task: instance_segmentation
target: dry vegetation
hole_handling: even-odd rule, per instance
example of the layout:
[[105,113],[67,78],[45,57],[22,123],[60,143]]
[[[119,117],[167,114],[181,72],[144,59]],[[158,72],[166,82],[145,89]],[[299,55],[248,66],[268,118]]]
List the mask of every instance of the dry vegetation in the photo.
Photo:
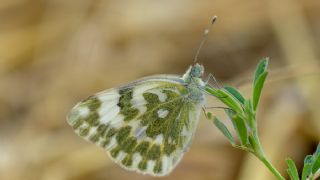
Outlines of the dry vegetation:
[[[71,107],[78,101],[95,92],[123,84],[143,76],[162,73],[181,74],[191,64],[203,30],[208,25],[211,14],[220,17],[200,55],[200,62],[204,64],[207,72],[212,72],[222,84],[240,85],[240,90],[249,95],[250,91],[248,81],[260,57],[271,56],[271,74],[264,89],[262,102],[259,113],[261,140],[270,158],[279,169],[285,169],[285,157],[290,156],[301,164],[305,154],[312,152],[320,138],[320,60],[320,0],[286,0],[238,1],[234,0],[198,1],[154,1],[140,0],[136,1],[38,0],[2,0],[0,6],[0,180],[24,180],[105,179],[155,179],[123,170],[112,162],[102,150],[76,136],[66,122],[65,117]],[[227,142],[209,122],[202,118],[192,147],[176,170],[169,176],[162,179],[230,179],[246,180],[250,179],[269,180],[273,177],[262,164],[251,156],[230,147]],[[214,106],[216,102],[210,97],[209,104]],[[221,114],[220,110],[215,110],[216,114]]]

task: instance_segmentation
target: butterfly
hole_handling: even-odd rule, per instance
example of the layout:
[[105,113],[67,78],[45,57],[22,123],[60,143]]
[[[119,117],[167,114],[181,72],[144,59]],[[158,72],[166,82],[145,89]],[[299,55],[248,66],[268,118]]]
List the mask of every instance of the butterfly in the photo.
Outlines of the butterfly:
[[120,87],[106,90],[91,96],[74,106],[67,118],[67,122],[71,125],[76,134],[91,142],[105,149],[108,153],[113,161],[126,169],[136,171],[145,174],[157,176],[163,176],[168,174],[174,169],[190,146],[192,139],[198,123],[200,113],[205,101],[205,94],[203,89],[207,84],[201,79],[204,69],[202,65],[196,64],[190,67],[182,77],[174,75],[162,75],[147,77]]
[[103,91],[91,96],[75,105],[67,117],[67,121],[72,127],[76,134],[106,150],[112,160],[125,169],[155,176],[161,176],[168,175],[178,164],[189,147],[193,138],[198,122],[201,110],[204,106],[205,102],[205,88],[209,82],[201,80],[205,69],[202,65],[196,63],[187,70],[185,74],[181,76],[175,75],[160,75],[147,77],[117,88],[110,89]]

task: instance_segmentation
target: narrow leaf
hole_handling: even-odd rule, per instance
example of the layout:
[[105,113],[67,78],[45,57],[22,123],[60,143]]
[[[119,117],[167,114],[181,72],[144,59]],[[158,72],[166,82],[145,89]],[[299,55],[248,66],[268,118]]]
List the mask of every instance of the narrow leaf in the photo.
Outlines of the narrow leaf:
[[314,162],[313,161],[312,173],[314,174],[318,171],[320,171],[320,142],[317,147],[316,151],[313,156]]
[[320,171],[320,156],[317,156],[312,166],[312,174],[315,174],[319,169]]
[[265,72],[266,72],[268,64],[269,58],[267,57],[265,58],[263,58],[259,63],[257,66],[254,76],[254,83],[255,85],[257,80],[260,76],[260,75],[264,73]]
[[208,93],[216,97],[222,102],[230,108],[237,112],[242,112],[242,107],[238,100],[232,95],[227,91],[223,89],[213,89],[209,87],[206,87],[205,90]]
[[243,119],[236,115],[233,111],[229,110],[226,110],[227,115],[228,115],[231,120],[236,131],[239,137],[240,141],[242,145],[247,145],[248,141],[248,137],[247,128],[245,123]]
[[231,94],[242,104],[244,104],[245,100],[245,99],[238,90],[232,87],[228,86],[224,87],[225,91],[226,90]]
[[215,116],[214,120],[214,123],[215,125],[222,133],[229,141],[233,146],[235,144],[235,142],[230,132],[226,126],[217,118]]
[[259,102],[260,97],[262,89],[264,85],[265,80],[268,74],[268,72],[263,72],[257,79],[255,83],[254,82],[253,93],[253,108],[255,111]]
[[215,89],[211,88],[208,86],[206,86],[205,89],[205,91],[213,96],[218,97],[222,96],[221,95],[218,90],[220,89]]
[[311,155],[307,155],[304,160],[304,164],[308,163],[312,163],[313,161],[313,156]]
[[313,159],[312,155],[307,155],[304,160],[304,167],[303,167],[301,179],[304,180],[306,180],[311,173],[312,163],[312,159]]
[[250,100],[246,100],[248,101],[245,101],[245,105],[244,108],[245,106],[244,110],[246,115],[246,119],[245,119],[250,128],[254,129],[256,128],[255,123],[256,125],[255,118],[255,112],[253,112],[252,104]]
[[291,180],[299,180],[299,176],[298,171],[294,162],[292,159],[287,159],[286,161],[288,165],[288,167],[287,171],[289,175]]
[[316,154],[320,155],[320,143],[319,143],[316,150],[315,154]]
[[304,169],[303,167],[302,173],[301,180],[307,180],[308,176],[309,176],[311,171],[310,172],[311,168],[311,164],[309,163],[305,164],[304,165]]

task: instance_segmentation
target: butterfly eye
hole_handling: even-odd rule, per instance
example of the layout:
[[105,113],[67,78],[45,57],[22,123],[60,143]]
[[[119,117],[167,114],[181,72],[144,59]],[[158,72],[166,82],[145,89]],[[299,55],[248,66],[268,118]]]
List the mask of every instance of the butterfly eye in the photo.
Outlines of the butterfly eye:
[[203,75],[204,69],[202,65],[197,64],[193,66],[191,70],[191,72],[190,72],[192,77],[196,77],[199,78]]

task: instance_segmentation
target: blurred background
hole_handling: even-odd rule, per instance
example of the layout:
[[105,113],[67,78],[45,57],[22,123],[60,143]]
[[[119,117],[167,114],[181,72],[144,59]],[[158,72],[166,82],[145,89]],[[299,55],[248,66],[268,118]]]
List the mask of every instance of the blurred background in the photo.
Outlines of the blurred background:
[[[161,74],[183,74],[192,62],[202,37],[203,30],[208,26],[212,15],[217,15],[218,19],[211,32],[199,56],[199,62],[205,65],[206,73],[213,73],[221,84],[238,87],[245,95],[250,96],[251,78],[256,65],[261,57],[270,57],[270,74],[263,92],[258,117],[261,140],[266,153],[277,168],[285,175],[285,157],[292,157],[301,168],[304,156],[315,151],[316,146],[320,139],[320,48],[320,0],[266,0],[258,1],[244,0],[240,1],[232,0],[175,1],[165,0],[161,1],[139,0],[133,1],[99,0],[0,0],[0,180],[39,180],[136,179],[151,180],[155,178],[126,171],[112,162],[103,150],[85,141],[76,135],[66,122],[65,117],[73,105],[93,93],[129,82],[148,75]],[[202,117],[191,148],[171,175],[161,179],[182,179],[250,180],[269,180],[274,178],[263,165],[251,155],[231,147],[226,140],[209,121]],[[208,97],[208,106],[215,106],[218,102],[212,97]],[[223,118],[223,111],[215,108],[214,113]]]

